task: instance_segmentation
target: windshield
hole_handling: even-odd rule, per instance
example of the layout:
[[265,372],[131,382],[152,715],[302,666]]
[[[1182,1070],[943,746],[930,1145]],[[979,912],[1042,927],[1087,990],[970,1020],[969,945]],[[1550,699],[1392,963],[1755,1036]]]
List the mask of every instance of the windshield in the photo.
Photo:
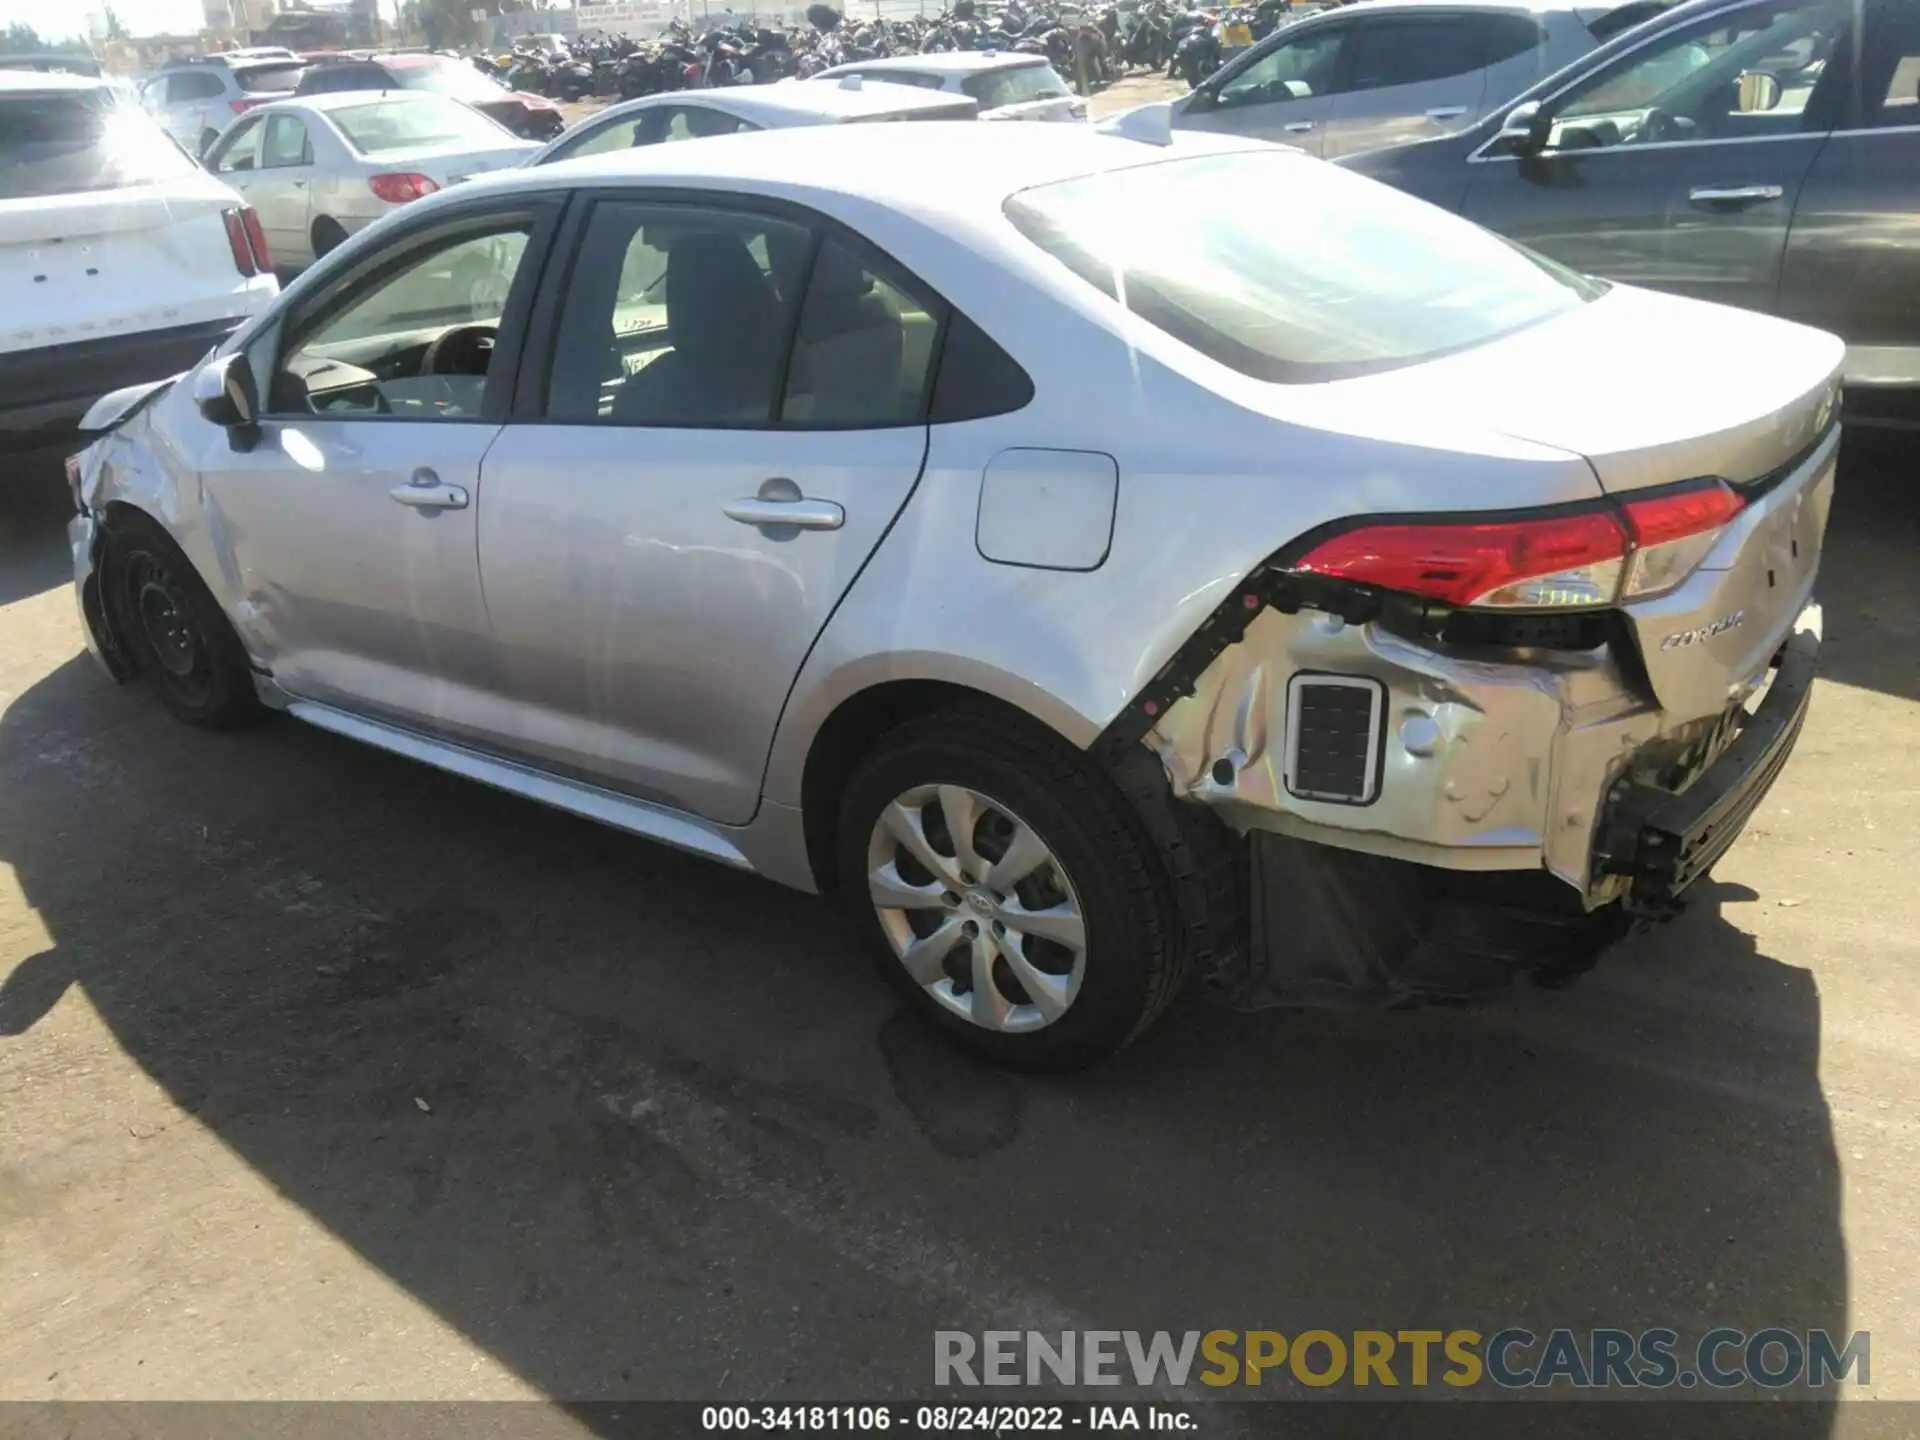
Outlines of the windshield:
[[1279,153],[1251,152],[1137,166],[1026,190],[1006,201],[1005,214],[1029,240],[1142,318],[1203,354],[1257,380],[1284,383],[1325,381],[1396,368],[1482,344],[1575,308],[1605,289],[1466,221],[1349,172]]
[[132,104],[122,104],[103,93],[98,95],[70,94],[15,95],[0,97],[0,200],[16,200],[127,187],[180,177],[196,170],[192,162],[145,113]]
[[372,102],[330,110],[328,115],[358,152],[376,158],[403,152],[459,145],[474,148],[498,148],[509,139],[503,129],[479,113],[453,101],[423,96]]
[[460,62],[444,61],[428,63],[411,63],[389,62],[388,69],[397,85],[408,90],[431,92],[470,102],[485,102],[498,100],[504,92],[502,87],[471,66]]
[[988,71],[965,79],[962,89],[976,100],[982,110],[1043,99],[1067,97],[1071,91],[1051,65],[1043,63]]
[[247,93],[290,92],[295,89],[305,67],[297,63],[282,63],[233,68],[233,73],[241,89]]

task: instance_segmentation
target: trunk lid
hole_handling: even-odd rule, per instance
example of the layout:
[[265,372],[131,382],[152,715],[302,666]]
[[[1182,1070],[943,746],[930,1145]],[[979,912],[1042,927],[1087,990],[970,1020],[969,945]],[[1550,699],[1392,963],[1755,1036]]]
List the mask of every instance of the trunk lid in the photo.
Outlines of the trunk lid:
[[176,327],[248,313],[244,281],[234,263],[221,211],[240,205],[223,187],[150,187],[0,201],[0,352],[14,352]]
[[405,157],[381,161],[381,169],[391,171],[415,171],[427,175],[443,187],[449,186],[488,172],[517,168],[529,155],[541,149],[539,143],[506,141],[501,146],[478,150],[462,148],[414,153]]

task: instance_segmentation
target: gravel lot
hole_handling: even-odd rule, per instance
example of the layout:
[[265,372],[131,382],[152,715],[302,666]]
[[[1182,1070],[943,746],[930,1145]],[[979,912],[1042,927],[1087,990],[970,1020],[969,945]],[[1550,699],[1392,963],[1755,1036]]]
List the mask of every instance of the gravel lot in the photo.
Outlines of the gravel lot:
[[[188,732],[87,661],[67,584],[57,466],[0,464],[0,1398],[854,1398],[924,1391],[936,1328],[1334,1328],[1777,1325],[1873,1331],[1873,1399],[1920,1400],[1920,988],[1920,578],[1914,445],[1849,441],[1826,565],[1826,674],[1796,760],[1692,912],[1565,992],[1518,991],[1496,1005],[1419,1012],[1237,1015],[1198,995],[1149,1040],[1094,1074],[1030,1081],[981,1069],[925,1042],[854,956],[817,902],[285,722],[236,738]],[[1775,1408],[1768,1434],[1909,1434],[1912,1408],[1809,1403]]]

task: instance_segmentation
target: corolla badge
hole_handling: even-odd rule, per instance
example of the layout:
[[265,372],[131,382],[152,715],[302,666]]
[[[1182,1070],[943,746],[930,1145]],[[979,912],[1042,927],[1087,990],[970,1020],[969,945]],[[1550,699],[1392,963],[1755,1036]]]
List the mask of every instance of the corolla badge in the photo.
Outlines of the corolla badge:
[[1744,610],[1737,610],[1699,627],[1674,633],[1663,638],[1660,644],[1661,651],[1670,651],[1702,643],[1744,624]]

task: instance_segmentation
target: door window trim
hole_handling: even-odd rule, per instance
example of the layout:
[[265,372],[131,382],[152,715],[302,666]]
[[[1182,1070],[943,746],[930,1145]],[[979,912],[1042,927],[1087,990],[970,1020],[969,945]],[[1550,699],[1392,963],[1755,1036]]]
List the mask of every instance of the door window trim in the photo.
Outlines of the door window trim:
[[[941,360],[957,307],[910,268],[843,223],[809,207],[776,198],[704,189],[654,186],[577,190],[560,226],[521,343],[521,357],[508,422],[577,428],[762,432],[839,432],[926,427]],[[804,264],[806,278],[788,319],[784,347],[767,417],[759,422],[705,423],[690,425],[623,425],[606,420],[557,418],[547,415],[547,388],[558,346],[561,319],[594,210],[601,204],[647,205],[775,220],[806,229],[811,237]],[[936,321],[917,419],[889,424],[785,421],[780,418],[795,343],[821,246],[829,237],[901,282],[903,287]]]
[[444,209],[396,234],[375,254],[332,262],[331,256],[320,263],[327,268],[314,290],[279,315],[279,324],[266,325],[239,340],[239,349],[249,352],[256,337],[273,351],[255,371],[273,377],[282,356],[312,333],[314,327],[406,267],[421,250],[464,233],[502,229],[517,221],[531,222],[527,243],[500,319],[479,414],[429,418],[406,415],[357,414],[336,417],[264,413],[263,421],[308,423],[330,419],[359,423],[424,425],[475,424],[499,425],[507,418],[526,339],[528,318],[549,261],[563,197],[547,193],[513,197],[516,203],[482,202]]
[[[1688,28],[1707,21],[1762,7],[1774,0],[1731,0],[1727,5],[1687,16],[1684,21],[1620,45],[1617,51],[1606,53],[1614,42],[1601,46],[1576,63],[1581,71],[1556,89],[1537,97],[1528,91],[1499,107],[1493,117],[1492,133],[1468,158],[1468,163],[1517,162],[1523,158],[1509,153],[1488,153],[1496,143],[1507,115],[1520,105],[1536,99],[1543,110],[1550,111],[1554,102],[1601,70],[1668,37],[1674,28]],[[1603,147],[1553,153],[1584,158],[1607,153],[1651,153],[1659,150],[1823,137],[1836,133],[1830,129],[1803,130],[1792,134],[1661,142],[1644,145]],[[1620,41],[1637,34],[1640,26],[1623,31]],[[1809,109],[1818,94],[1809,94]],[[1547,157],[1531,155],[1530,160],[1540,160]]]

